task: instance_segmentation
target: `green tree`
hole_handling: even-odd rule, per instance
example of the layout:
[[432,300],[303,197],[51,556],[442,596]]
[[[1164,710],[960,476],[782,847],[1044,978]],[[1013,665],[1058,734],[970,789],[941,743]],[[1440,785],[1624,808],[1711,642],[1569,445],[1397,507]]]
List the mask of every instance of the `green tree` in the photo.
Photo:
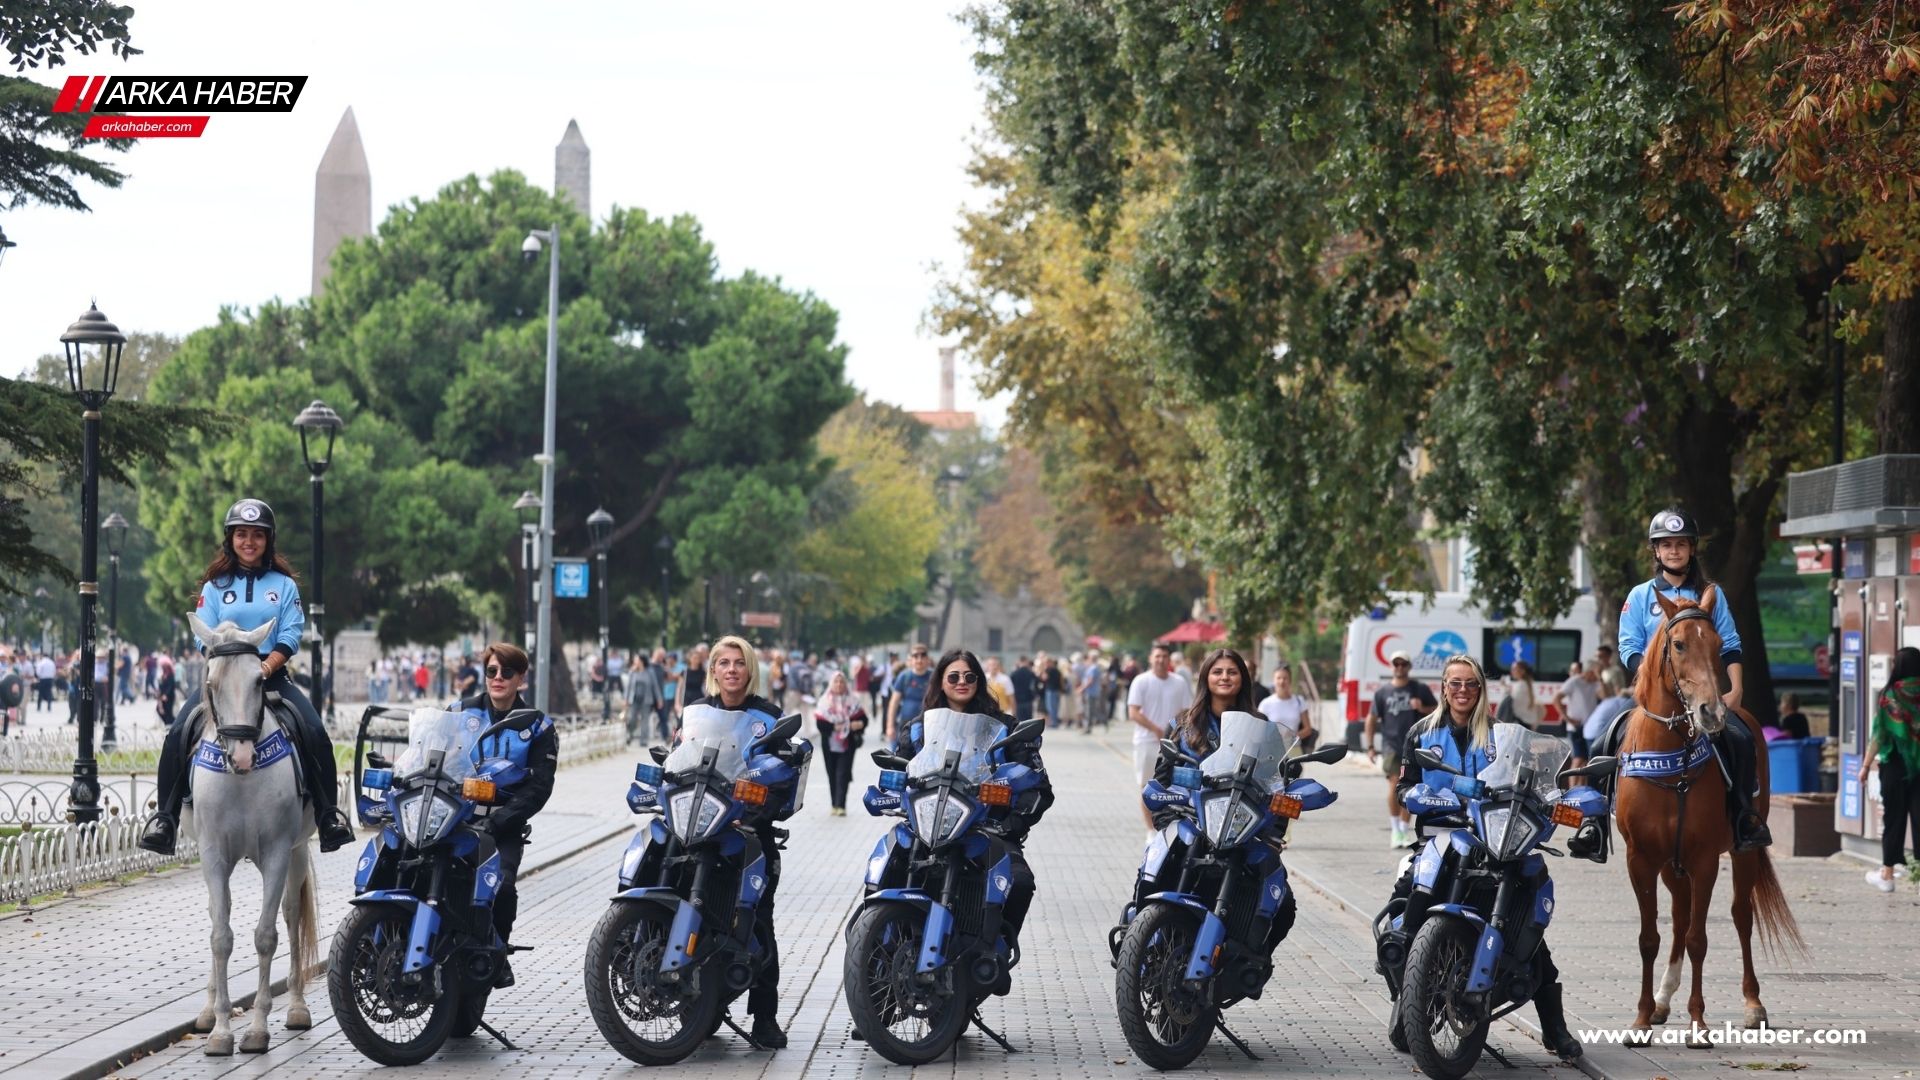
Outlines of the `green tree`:
[[[134,143],[129,139],[87,140],[83,134],[90,114],[52,112],[58,90],[18,76],[0,76],[0,209],[12,210],[36,203],[83,211],[88,209],[74,182],[83,179],[111,189],[120,186],[125,174],[82,151],[88,145],[122,153]],[[15,70],[65,65],[67,48],[85,56],[98,52],[103,45],[122,59],[141,53],[130,44],[129,20],[134,9],[101,0],[42,0],[0,6],[0,39]]]

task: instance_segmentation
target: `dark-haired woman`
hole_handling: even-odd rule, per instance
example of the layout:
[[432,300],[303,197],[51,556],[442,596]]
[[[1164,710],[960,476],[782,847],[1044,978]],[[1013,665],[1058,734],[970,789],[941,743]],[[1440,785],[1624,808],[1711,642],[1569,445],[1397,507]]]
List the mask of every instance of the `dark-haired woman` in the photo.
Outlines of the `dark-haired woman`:
[[[1039,778],[1039,784],[1024,795],[1008,816],[1002,832],[1012,862],[1013,883],[1001,915],[1015,941],[1035,893],[1035,878],[1023,854],[1024,839],[1055,799],[1041,755],[1041,738],[1007,747],[1001,752],[1007,762],[1027,765]],[[911,757],[924,745],[924,719],[926,714],[938,709],[988,716],[1010,731],[1016,724],[1011,716],[999,710],[986,686],[986,675],[980,660],[970,651],[956,648],[940,657],[933,669],[922,712],[901,734],[901,755]]]
[[[260,499],[242,498],[231,506],[224,517],[224,541],[203,575],[196,613],[209,628],[228,621],[247,632],[272,622],[275,628],[260,668],[266,692],[278,694],[296,718],[293,732],[323,852],[335,850],[354,841],[352,825],[337,807],[336,769],[332,744],[312,703],[287,675],[285,668],[300,644],[305,621],[292,568],[275,549],[274,511]],[[178,822],[192,758],[187,742],[199,733],[195,716],[203,690],[197,688],[189,697],[163,745],[157,776],[158,806],[138,843],[143,849],[172,855],[176,845]]]
[[1857,780],[1864,786],[1874,761],[1879,763],[1884,820],[1882,832],[1882,868],[1865,872],[1867,883],[1886,893],[1895,888],[1895,867],[1904,867],[1907,827],[1912,824],[1915,847],[1920,850],[1920,649],[1904,647],[1896,651],[1888,680],[1879,694]]

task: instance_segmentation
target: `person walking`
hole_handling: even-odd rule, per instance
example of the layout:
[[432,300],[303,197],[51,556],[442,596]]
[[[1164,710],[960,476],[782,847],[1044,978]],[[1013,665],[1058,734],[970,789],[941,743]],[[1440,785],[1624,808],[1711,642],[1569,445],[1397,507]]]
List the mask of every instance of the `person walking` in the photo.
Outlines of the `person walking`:
[[987,688],[999,712],[1008,715],[1016,715],[1014,685],[1011,679],[1003,669],[1000,658],[995,654],[984,658],[987,681]]
[[1290,665],[1282,661],[1276,668],[1271,693],[1259,701],[1258,712],[1269,720],[1289,730],[1298,738],[1303,749],[1310,750],[1315,733],[1312,723],[1308,701],[1294,692]]
[[909,651],[909,667],[894,678],[889,700],[885,734],[889,747],[896,747],[901,744],[904,728],[912,723],[924,710],[924,699],[932,677],[929,649],[926,645],[915,643]]
[[[1185,682],[1172,674],[1170,648],[1162,643],[1156,643],[1150,653],[1148,670],[1135,678],[1128,689],[1128,717],[1135,727],[1133,734],[1133,759],[1136,782],[1142,789],[1152,779],[1161,748],[1161,740],[1167,737],[1192,695]],[[1152,813],[1142,802],[1140,810],[1149,833],[1154,830]]]
[[1100,707],[1105,698],[1105,668],[1096,652],[1087,657],[1080,671],[1080,676],[1075,689],[1081,704],[1080,729],[1083,734],[1090,734],[1095,723],[1099,719]]
[[1064,720],[1061,709],[1063,695],[1068,687],[1058,661],[1052,657],[1048,657],[1041,672],[1045,702],[1045,711],[1049,727],[1059,726]]
[[1530,729],[1547,734],[1562,735],[1563,731],[1549,730],[1549,726],[1544,726],[1545,706],[1537,700],[1533,671],[1531,665],[1521,660],[1516,660],[1510,665],[1507,682],[1507,693],[1502,712],[1510,714],[1512,722],[1520,723]]
[[53,711],[54,691],[57,672],[56,665],[50,655],[42,652],[35,662],[34,668],[36,692],[36,711]]
[[1014,671],[1008,676],[1012,689],[1014,703],[1012,712],[1018,723],[1033,718],[1035,702],[1039,692],[1038,679],[1031,659],[1024,655],[1019,655]]
[[652,734],[664,696],[655,671],[649,663],[644,652],[635,650],[633,667],[624,672],[624,699],[623,718],[629,743],[640,741]]
[[[1413,724],[1439,707],[1438,700],[1424,682],[1411,678],[1411,658],[1403,651],[1395,651],[1390,658],[1392,678],[1376,691],[1363,733],[1369,764],[1384,758],[1383,771],[1388,783],[1387,800],[1390,823],[1390,848],[1410,846],[1414,838],[1411,820],[1400,800],[1397,784],[1403,763],[1401,757],[1404,743]],[[1377,750],[1372,742],[1377,728],[1385,751]]]
[[[686,705],[701,698],[706,692],[707,675],[708,645],[701,641],[688,650],[679,680],[679,692],[675,702],[676,728]],[[758,680],[759,670],[751,655],[743,656],[743,662],[752,665],[756,688],[761,685]],[[776,718],[780,715],[776,704]]]
[[1906,864],[1906,839],[1910,823],[1916,848],[1920,850],[1920,649],[1904,647],[1896,651],[1886,685],[1880,691],[1857,779],[1864,786],[1876,759],[1880,770],[1881,801],[1884,813],[1882,833],[1882,866],[1866,872],[1866,882],[1884,893],[1895,889],[1895,868]]
[[834,816],[846,816],[846,799],[851,780],[854,754],[862,744],[867,717],[861,706],[859,697],[850,686],[844,673],[836,670],[831,674],[826,691],[817,701],[814,717],[820,735],[830,792],[831,812]]
[[1584,667],[1578,660],[1569,663],[1568,676],[1554,699],[1565,723],[1565,734],[1572,744],[1573,750],[1571,764],[1575,769],[1584,765],[1590,754],[1584,731],[1585,722],[1599,703],[1603,689],[1597,669]]

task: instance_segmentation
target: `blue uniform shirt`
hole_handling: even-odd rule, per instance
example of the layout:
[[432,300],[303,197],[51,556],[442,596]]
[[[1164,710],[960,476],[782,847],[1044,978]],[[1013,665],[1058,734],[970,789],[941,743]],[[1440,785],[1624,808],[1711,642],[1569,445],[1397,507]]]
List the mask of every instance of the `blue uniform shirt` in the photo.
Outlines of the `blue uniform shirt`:
[[[1663,574],[1656,574],[1652,579],[1635,587],[1623,605],[1619,619],[1618,648],[1620,662],[1631,667],[1631,657],[1643,656],[1665,616],[1656,599],[1656,589],[1671,599],[1682,597],[1696,601],[1700,599],[1699,592],[1693,588],[1672,586]],[[1723,662],[1738,661],[1741,643],[1726,596],[1720,592],[1711,615],[1716,632],[1721,639]]]
[[[275,619],[275,629],[270,643],[263,643],[262,657],[273,651],[280,651],[290,657],[297,653],[303,636],[304,620],[296,584],[292,579],[274,569],[267,569],[256,576],[237,574],[230,579],[215,579],[203,585],[195,612],[210,629],[229,621],[244,631],[254,630]],[[196,643],[205,648],[196,635]]]
[[[1496,754],[1491,732],[1484,747],[1470,746],[1463,755],[1454,736],[1451,723],[1443,719],[1439,724],[1418,733],[1413,746],[1438,749],[1445,763],[1457,769],[1464,777],[1474,778],[1489,765]],[[1436,790],[1450,789],[1454,776],[1439,769],[1420,769],[1420,780]]]

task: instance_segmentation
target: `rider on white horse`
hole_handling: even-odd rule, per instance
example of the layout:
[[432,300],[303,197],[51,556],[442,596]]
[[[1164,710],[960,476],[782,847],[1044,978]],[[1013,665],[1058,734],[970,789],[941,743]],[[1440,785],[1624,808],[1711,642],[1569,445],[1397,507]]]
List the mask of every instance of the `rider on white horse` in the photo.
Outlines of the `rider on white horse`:
[[[298,651],[305,622],[291,566],[275,551],[274,511],[262,500],[242,498],[226,511],[224,542],[204,575],[196,613],[209,628],[228,621],[245,631],[275,622],[271,648],[262,655],[261,674],[267,692],[277,693],[297,718],[294,731],[323,851],[333,851],[355,840],[351,825],[337,807],[336,767],[331,742],[313,705],[285,673],[285,664]],[[189,698],[164,743],[158,770],[158,806],[139,842],[140,847],[163,854],[173,854],[192,755],[187,744],[199,735],[193,717],[202,696],[198,690]]]

